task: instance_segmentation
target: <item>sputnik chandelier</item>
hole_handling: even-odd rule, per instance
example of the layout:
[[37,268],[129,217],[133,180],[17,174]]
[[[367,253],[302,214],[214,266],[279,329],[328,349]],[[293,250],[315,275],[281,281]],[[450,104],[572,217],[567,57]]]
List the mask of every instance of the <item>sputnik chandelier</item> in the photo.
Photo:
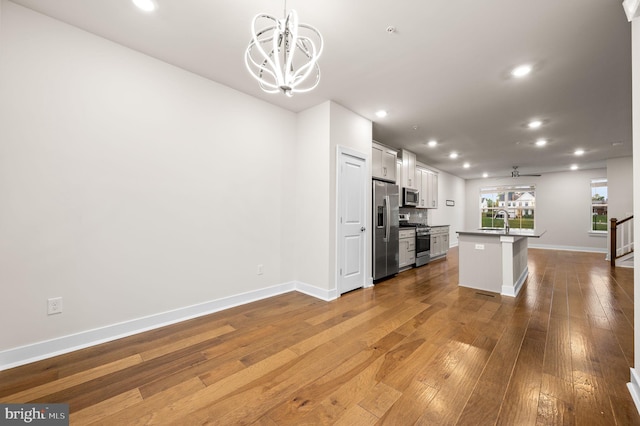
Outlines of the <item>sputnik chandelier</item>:
[[[317,62],[322,52],[323,46],[323,39],[318,30],[308,24],[299,24],[297,12],[293,9],[287,14],[285,1],[284,10],[285,18],[281,19],[262,13],[255,16],[252,22],[252,38],[245,53],[245,63],[252,76],[258,81],[262,90],[268,93],[275,93],[281,91],[290,98],[295,93],[304,93],[312,90],[318,85],[320,78],[320,70]],[[266,26],[259,30],[255,29],[262,23]]]

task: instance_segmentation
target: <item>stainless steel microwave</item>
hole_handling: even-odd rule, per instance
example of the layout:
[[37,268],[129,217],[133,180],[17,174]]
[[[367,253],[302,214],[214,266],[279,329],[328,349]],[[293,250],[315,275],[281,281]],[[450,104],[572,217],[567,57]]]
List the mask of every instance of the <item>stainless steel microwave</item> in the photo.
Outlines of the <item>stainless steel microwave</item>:
[[403,188],[403,206],[413,206],[417,207],[419,204],[419,191],[414,189],[408,188],[404,187],[406,188]]

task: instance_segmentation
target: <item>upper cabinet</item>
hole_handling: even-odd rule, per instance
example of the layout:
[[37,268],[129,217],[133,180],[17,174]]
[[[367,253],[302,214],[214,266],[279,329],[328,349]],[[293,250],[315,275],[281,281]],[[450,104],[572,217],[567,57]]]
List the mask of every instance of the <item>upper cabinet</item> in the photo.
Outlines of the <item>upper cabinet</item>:
[[427,208],[438,208],[438,174],[430,171],[429,184],[430,191],[427,198]]
[[419,192],[419,203],[418,208],[438,208],[438,174],[432,171],[422,167],[416,167],[416,180]]
[[409,151],[402,149],[402,187],[405,187],[414,189],[418,189],[418,183],[416,177],[416,155]]
[[396,173],[397,151],[380,144],[373,142],[372,145],[372,178],[387,181],[394,183],[396,182]]

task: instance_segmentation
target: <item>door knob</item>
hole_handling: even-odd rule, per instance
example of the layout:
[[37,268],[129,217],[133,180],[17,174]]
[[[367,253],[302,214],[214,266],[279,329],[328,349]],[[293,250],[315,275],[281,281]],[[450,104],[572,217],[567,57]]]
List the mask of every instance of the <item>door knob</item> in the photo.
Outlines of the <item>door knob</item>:
[[361,229],[361,232],[363,232],[367,229],[365,227],[361,227],[360,231]]

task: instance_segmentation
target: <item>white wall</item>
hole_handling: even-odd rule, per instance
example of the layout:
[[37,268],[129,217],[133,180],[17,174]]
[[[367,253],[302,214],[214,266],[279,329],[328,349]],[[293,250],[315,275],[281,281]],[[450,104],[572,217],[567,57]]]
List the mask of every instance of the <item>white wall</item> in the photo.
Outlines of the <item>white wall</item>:
[[[293,271],[284,267],[283,248],[287,246],[287,219],[296,205],[282,185],[293,173],[292,153],[296,138],[296,115],[6,1],[2,2],[0,58],[0,276],[4,302],[0,314],[0,350],[91,329],[275,285],[295,279]],[[46,298],[64,297],[64,314],[46,316]],[[327,141],[323,151],[324,166],[323,198],[329,198]],[[264,275],[256,275],[256,264],[264,264]],[[326,228],[328,206],[320,219]]]
[[295,221],[296,233],[293,246],[295,250],[295,275],[299,281],[327,290],[331,288],[332,279],[329,268],[331,261],[328,235],[330,231],[331,212],[329,199],[333,191],[330,182],[331,159],[330,142],[330,103],[326,102],[298,114],[296,157],[296,167],[294,177],[296,183],[295,204],[290,212],[290,218]]
[[[334,102],[330,102],[330,140],[331,166],[329,174],[331,193],[329,200],[329,213],[330,217],[329,228],[329,246],[330,254],[329,274],[333,279],[332,289],[337,287],[337,277],[336,273],[338,261],[336,252],[337,246],[336,242],[337,234],[337,191],[336,183],[337,171],[337,146],[346,147],[358,152],[368,159],[369,177],[371,176],[371,160],[372,122],[358,115]],[[372,211],[372,191],[368,190],[365,203],[367,222],[366,229],[371,229]],[[372,284],[372,275],[371,256],[366,254],[365,259],[366,277],[369,277]],[[365,246],[365,253],[372,253],[372,242],[368,237]],[[371,235],[368,231],[365,235]]]
[[[297,232],[295,247],[300,248],[295,255],[296,275],[298,281],[316,287],[333,291],[337,290],[336,273],[336,162],[338,146],[347,147],[362,153],[366,157],[370,156],[372,133],[372,124],[370,120],[363,118],[332,101],[328,101],[298,114],[298,127],[296,153],[296,181],[298,182],[295,211]],[[367,194],[367,217],[371,217],[371,194]],[[366,256],[367,276],[371,276],[370,256]],[[371,249],[371,242],[367,240],[367,254]]]
[[[637,153],[640,152],[640,18],[635,18],[632,22],[632,91],[633,151]],[[640,411],[640,375],[637,370],[640,365],[640,309],[636,308],[640,306],[640,259],[634,255],[634,367],[631,372],[631,383],[629,387],[637,409]],[[633,170],[634,196],[633,205],[634,217],[640,215],[640,155],[634,155],[633,160]],[[634,240],[640,240],[640,226],[634,226]]]
[[[466,229],[464,220],[466,203],[465,190],[466,185],[464,179],[458,177],[442,171],[438,173],[438,209],[428,209],[428,224],[433,225],[450,225],[450,234],[449,242],[452,247],[458,245],[458,236],[457,232]],[[446,206],[446,200],[452,200],[456,204],[453,206]]]
[[592,178],[607,177],[607,169],[594,169],[544,174],[540,177],[503,178],[466,180],[466,203],[465,226],[470,229],[474,229],[480,226],[479,205],[480,188],[503,185],[518,184],[526,185],[536,184],[536,228],[547,232],[538,240],[529,242],[529,247],[540,247],[575,250],[606,252],[606,234],[597,236],[589,233],[590,227],[590,219],[591,197],[590,182]]
[[633,213],[633,157],[621,157],[623,158],[608,159],[607,164],[608,196],[608,217],[613,218],[624,219]]

